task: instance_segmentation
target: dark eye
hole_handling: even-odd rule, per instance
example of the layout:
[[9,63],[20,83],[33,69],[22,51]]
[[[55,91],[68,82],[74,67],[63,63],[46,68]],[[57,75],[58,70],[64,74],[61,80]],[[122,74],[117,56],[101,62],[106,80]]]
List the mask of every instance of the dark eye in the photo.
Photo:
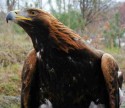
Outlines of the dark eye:
[[35,11],[30,11],[30,15],[34,15],[32,16],[37,15],[37,12]]
[[30,13],[34,15],[36,13],[33,11]]

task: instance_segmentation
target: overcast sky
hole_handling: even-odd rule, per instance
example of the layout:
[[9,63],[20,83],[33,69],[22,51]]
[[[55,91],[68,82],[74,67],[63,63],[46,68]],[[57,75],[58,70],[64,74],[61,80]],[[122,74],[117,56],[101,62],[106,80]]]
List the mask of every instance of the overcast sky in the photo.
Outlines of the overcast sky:
[[125,0],[113,0],[119,2],[124,2]]

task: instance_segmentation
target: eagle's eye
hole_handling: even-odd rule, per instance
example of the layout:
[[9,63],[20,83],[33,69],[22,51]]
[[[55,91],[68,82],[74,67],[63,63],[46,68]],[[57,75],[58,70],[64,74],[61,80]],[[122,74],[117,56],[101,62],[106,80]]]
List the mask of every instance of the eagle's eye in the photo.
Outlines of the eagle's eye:
[[35,11],[31,11],[28,13],[32,16],[38,15],[37,14],[37,12]]

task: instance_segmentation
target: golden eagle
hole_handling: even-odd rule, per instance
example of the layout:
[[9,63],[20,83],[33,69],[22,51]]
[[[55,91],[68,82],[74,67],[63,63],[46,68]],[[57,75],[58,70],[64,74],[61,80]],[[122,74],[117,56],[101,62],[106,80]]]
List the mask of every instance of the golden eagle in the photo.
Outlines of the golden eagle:
[[92,48],[85,44],[81,37],[72,30],[63,24],[52,15],[48,13],[43,10],[37,9],[26,9],[18,11],[17,10],[9,12],[6,18],[7,22],[10,20],[16,23],[24,29],[31,38],[34,48],[29,54],[24,64],[22,75],[22,79],[21,102],[21,107],[24,108],[45,108],[43,107],[50,108],[89,108],[90,103],[93,101],[96,105],[103,104],[105,108],[119,108],[119,93],[118,74],[119,68],[115,60],[111,55],[98,50]]

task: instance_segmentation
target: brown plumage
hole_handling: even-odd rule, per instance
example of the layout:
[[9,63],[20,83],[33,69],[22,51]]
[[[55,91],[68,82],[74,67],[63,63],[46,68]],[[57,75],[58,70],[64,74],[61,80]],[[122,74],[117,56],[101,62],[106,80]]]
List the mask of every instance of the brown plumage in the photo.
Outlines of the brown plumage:
[[27,56],[23,67],[22,74],[22,85],[21,98],[22,98],[21,101],[22,99],[21,103],[22,101],[21,106],[22,104],[24,108],[27,108],[28,104],[30,90],[30,86],[33,75],[36,69],[36,63],[37,59],[36,56],[36,52],[33,48],[33,50],[31,50]]
[[34,49],[28,56],[24,66],[22,77],[22,95],[21,93],[22,100],[21,102],[22,108],[39,108],[39,107],[43,108],[44,104],[48,108],[84,108],[88,108],[92,100],[96,104],[103,104],[107,108],[119,108],[119,95],[118,72],[119,69],[117,64],[113,57],[110,55],[101,51],[93,49],[86,45],[79,35],[64,25],[53,16],[45,11],[38,9],[25,9],[21,11],[13,11],[8,14],[6,20],[11,20],[15,22],[23,28],[28,34],[31,38],[33,43]]

